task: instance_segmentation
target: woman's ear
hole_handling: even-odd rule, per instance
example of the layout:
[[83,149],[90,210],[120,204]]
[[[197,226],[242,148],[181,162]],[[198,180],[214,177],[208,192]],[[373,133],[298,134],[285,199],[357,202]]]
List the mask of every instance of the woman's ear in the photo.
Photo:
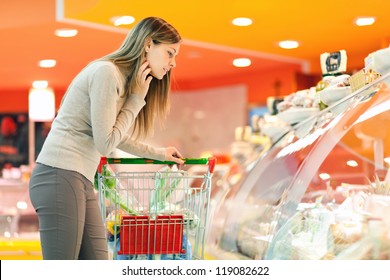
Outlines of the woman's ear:
[[149,52],[152,44],[152,42],[151,38],[147,38],[145,41],[145,45],[144,48],[146,53]]

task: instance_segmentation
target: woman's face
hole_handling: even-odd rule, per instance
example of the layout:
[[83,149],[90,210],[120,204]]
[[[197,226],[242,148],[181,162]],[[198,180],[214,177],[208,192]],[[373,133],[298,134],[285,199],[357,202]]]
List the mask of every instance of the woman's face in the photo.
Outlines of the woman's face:
[[176,67],[176,59],[175,59],[179,52],[180,44],[182,43],[168,44],[155,44],[151,41],[146,47],[146,58],[149,63],[149,67],[151,68],[151,75],[156,78],[161,80],[167,72],[171,70],[174,67]]

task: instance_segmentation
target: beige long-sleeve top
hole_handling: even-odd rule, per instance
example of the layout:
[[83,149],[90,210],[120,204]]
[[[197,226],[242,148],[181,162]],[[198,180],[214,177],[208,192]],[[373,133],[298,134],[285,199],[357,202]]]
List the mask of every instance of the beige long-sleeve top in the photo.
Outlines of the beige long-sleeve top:
[[128,133],[135,120],[136,116],[145,104],[145,100],[136,95],[131,94],[126,97],[123,96],[125,78],[114,64],[108,61],[95,61],[84,68],[75,78],[70,85],[63,99],[57,116],[53,122],[50,132],[37,159],[37,162],[50,166],[79,172],[92,182],[101,156],[107,156],[117,148],[136,156],[145,157],[160,160],[165,160],[165,148],[155,148],[149,145],[132,140]]

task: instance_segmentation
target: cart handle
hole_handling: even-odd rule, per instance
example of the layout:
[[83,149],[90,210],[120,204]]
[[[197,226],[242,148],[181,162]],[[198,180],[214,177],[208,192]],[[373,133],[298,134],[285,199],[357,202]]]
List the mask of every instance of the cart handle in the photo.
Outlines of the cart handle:
[[[101,159],[98,168],[98,173],[101,173],[103,165],[110,164],[157,164],[170,165],[177,164],[176,162],[170,161],[161,161],[152,159],[144,158],[113,158],[101,157]],[[216,162],[216,157],[210,157],[208,158],[183,158],[184,164],[189,164],[194,165],[199,164],[208,164],[210,173],[213,173],[214,171],[215,166]]]

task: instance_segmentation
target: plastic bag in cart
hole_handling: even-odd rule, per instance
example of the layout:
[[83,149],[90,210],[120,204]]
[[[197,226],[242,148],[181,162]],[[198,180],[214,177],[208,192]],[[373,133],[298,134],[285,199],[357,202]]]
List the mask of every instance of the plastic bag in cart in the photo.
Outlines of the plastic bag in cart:
[[[149,213],[154,214],[176,212],[178,206],[175,204],[182,199],[180,191],[183,191],[182,178],[183,174],[173,167],[171,168],[167,166],[161,169],[156,173],[156,177],[154,183],[154,187],[150,194],[149,201]],[[174,196],[170,195],[174,194]]]
[[154,183],[154,187],[151,191],[149,199],[149,213],[153,216],[164,213],[173,214],[183,214],[186,220],[189,224],[191,228],[196,228],[199,223],[199,219],[189,208],[184,201],[189,202],[190,198],[196,195],[192,193],[192,191],[189,186],[191,180],[185,176],[185,173],[177,169],[177,166],[170,167],[166,166],[161,169],[156,173],[156,177]]
[[[117,205],[123,210],[129,214],[138,215],[137,209],[140,209],[139,204],[137,200],[136,200],[134,196],[130,196],[127,192],[122,193],[125,188],[121,185],[120,180],[116,176],[115,172],[111,169],[109,165],[103,165],[102,170],[101,181],[102,193],[104,193],[104,196],[109,204]],[[99,178],[96,172],[94,184],[95,190],[99,191]]]

